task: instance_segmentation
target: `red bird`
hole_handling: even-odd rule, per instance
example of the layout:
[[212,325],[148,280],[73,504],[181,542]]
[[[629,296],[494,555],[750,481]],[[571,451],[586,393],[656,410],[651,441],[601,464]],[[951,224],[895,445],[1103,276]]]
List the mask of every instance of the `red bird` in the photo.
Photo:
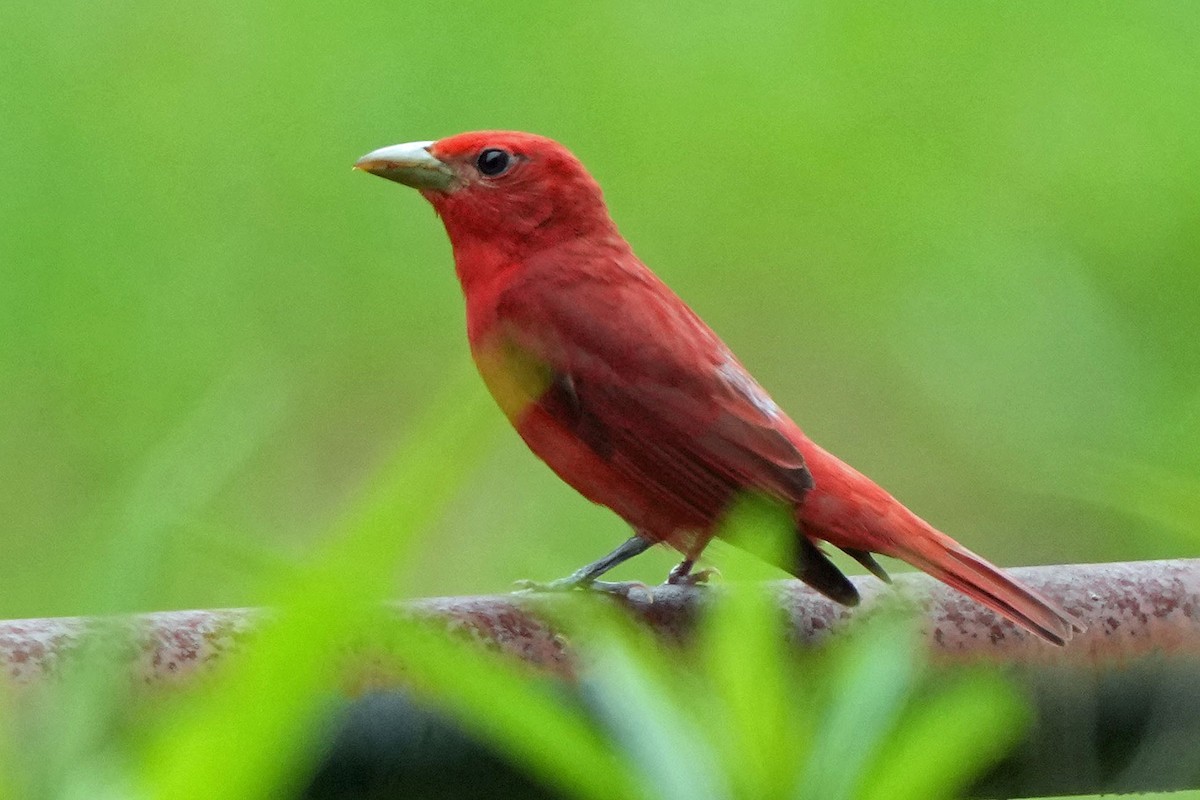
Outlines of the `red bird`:
[[636,256],[611,219],[598,184],[565,146],[529,133],[484,131],[378,149],[358,160],[356,168],[416,188],[432,204],[446,227],[466,303],[470,349],[490,392],[528,446],[564,480],[591,501],[610,507],[633,527],[635,535],[609,555],[550,585],[555,588],[603,586],[595,580],[610,568],[663,541],[685,556],[667,580],[689,584],[703,575],[690,572],[734,499],[744,491],[765,494],[795,509],[796,548],[788,571],[831,599],[849,605],[859,600],[854,586],[817,546],[817,539],[837,546],[886,581],[871,553],[902,559],[1049,641],[1062,645],[1079,624],[1050,599],[1019,583],[916,516],[873,481],[811,442],[745,369],[718,336]]

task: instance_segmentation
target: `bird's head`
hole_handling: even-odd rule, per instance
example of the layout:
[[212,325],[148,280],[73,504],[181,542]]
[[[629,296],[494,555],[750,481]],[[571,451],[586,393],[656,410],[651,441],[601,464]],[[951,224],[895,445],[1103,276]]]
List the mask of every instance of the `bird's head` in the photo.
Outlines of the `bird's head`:
[[569,150],[551,139],[527,133],[506,131],[482,131],[461,134],[435,141],[421,141],[385,147],[368,153],[357,161],[354,168],[418,189],[442,217],[454,247],[484,242],[503,243],[512,248],[535,248],[546,243],[613,230],[598,184]]

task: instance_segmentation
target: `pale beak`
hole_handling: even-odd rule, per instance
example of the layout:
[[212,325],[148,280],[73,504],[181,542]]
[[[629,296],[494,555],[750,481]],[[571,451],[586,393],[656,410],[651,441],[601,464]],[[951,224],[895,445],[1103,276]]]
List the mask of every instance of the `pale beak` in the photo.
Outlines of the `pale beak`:
[[448,165],[434,157],[429,151],[432,141],[422,141],[395,145],[378,149],[365,155],[355,162],[354,168],[421,190],[447,191],[454,182],[455,174]]

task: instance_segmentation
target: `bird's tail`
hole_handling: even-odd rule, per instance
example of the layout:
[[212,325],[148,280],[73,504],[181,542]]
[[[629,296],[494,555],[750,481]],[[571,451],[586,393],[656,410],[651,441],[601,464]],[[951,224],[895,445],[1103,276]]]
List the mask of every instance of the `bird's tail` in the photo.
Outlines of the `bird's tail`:
[[805,533],[836,545],[871,568],[868,551],[904,560],[1019,625],[1055,644],[1064,644],[1075,631],[1083,631],[1082,624],[1049,598],[1007,576],[998,568],[931,526],[861,473],[801,436],[797,441],[816,485],[797,506],[797,519]]
[[1081,623],[1057,604],[1039,592],[1013,579],[989,562],[913,515],[912,528],[905,536],[893,538],[893,555],[920,569],[1030,631],[1055,644],[1062,645],[1076,632],[1084,629]]

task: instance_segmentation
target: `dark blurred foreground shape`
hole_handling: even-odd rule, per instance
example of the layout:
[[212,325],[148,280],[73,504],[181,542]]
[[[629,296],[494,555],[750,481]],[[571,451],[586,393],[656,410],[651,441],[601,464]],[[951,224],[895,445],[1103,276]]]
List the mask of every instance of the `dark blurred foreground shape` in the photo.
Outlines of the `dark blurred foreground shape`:
[[[1056,669],[1013,670],[1018,682],[1026,687],[1036,714],[1036,723],[1016,750],[975,784],[969,797],[1004,798],[1167,791],[1200,788],[1200,665],[1151,659],[1130,668],[1100,674]],[[315,775],[302,795],[303,800],[348,800],[362,798],[428,798],[432,800],[457,800],[469,798],[563,798],[442,716],[398,691],[369,694],[344,708],[336,719],[336,731]]]
[[437,713],[423,707],[399,691],[370,694],[342,709],[336,721],[336,732],[316,774],[301,796],[305,800],[382,800],[386,798],[420,798],[424,800],[458,800],[468,798],[527,798],[534,800],[567,797],[537,783],[535,779]]
[[[835,606],[796,582],[777,584],[778,602],[788,618],[790,634],[800,646],[816,646],[857,617],[894,606],[897,596],[924,609],[924,633],[935,667],[984,662],[1000,665],[1029,693],[1036,721],[1019,747],[973,789],[979,797],[1031,797],[1061,794],[1174,790],[1200,787],[1200,579],[1200,559],[1013,569],[1014,576],[1057,599],[1088,626],[1064,648],[1049,646],[924,575],[902,576],[892,588],[866,578],[856,580],[864,602],[854,610]],[[369,684],[384,689],[345,706],[334,721],[329,746],[303,798],[379,798],[554,797],[495,753],[384,682]],[[154,613],[130,620],[129,671],[139,688],[184,683],[244,647],[261,615],[253,610]],[[570,645],[543,613],[558,596],[505,596],[424,600],[400,607],[399,612],[428,620],[431,625],[515,655],[561,677],[575,677]],[[18,686],[51,680],[92,623],[82,619],[17,620],[0,624],[0,675]],[[626,605],[667,642],[686,641],[707,604],[720,602],[721,591],[656,587]],[[586,709],[587,684],[576,681],[564,683]],[[368,658],[380,657],[365,641]],[[388,674],[373,663],[372,674]]]

